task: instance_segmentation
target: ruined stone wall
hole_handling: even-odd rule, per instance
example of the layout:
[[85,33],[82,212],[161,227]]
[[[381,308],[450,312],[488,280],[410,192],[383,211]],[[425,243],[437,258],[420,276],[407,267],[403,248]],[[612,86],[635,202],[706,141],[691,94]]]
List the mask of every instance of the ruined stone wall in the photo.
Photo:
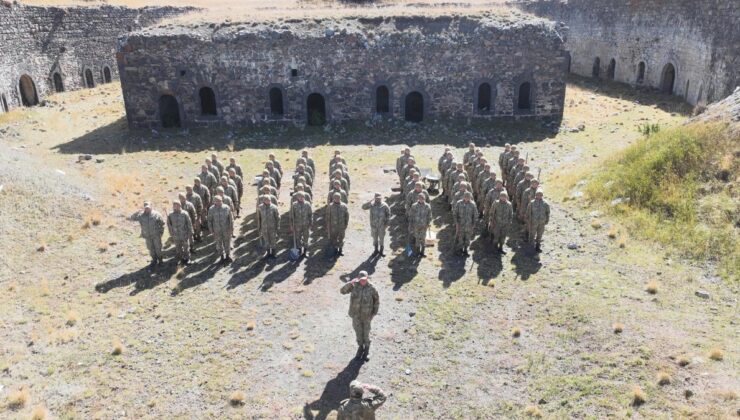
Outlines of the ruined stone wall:
[[110,80],[118,80],[118,72],[115,57],[118,36],[126,32],[136,30],[156,22],[163,18],[181,13],[186,9],[164,8],[153,8],[131,9],[119,7],[72,7],[68,8],[24,6],[16,3],[2,2],[0,6],[0,113],[6,105],[10,108],[22,105],[20,81],[24,75],[31,80],[39,100],[48,94],[55,91],[54,74],[58,73],[65,91],[85,87],[84,72],[90,69],[93,84],[105,83],[105,68],[110,70]]
[[[540,19],[502,22],[493,18],[444,17],[386,17],[388,18],[296,21],[273,24],[214,24],[195,27],[151,28],[129,35],[121,43],[119,62],[127,114],[131,125],[137,127],[161,126],[160,101],[163,95],[172,95],[176,100],[183,126],[219,124],[248,125],[279,121],[302,124],[308,121],[307,107],[310,94],[317,93],[324,97],[328,121],[369,120],[377,115],[376,96],[378,86],[386,86],[390,94],[390,112],[385,116],[405,119],[406,96],[417,91],[423,96],[424,122],[439,116],[454,117],[491,118],[520,116],[559,120],[562,115],[565,90],[565,56],[562,35],[552,22]],[[515,106],[517,91],[524,81],[533,85],[531,110],[521,111]],[[217,104],[217,115],[204,115],[199,94],[203,86],[214,90]],[[478,86],[485,81],[492,86],[492,109],[477,110]],[[269,90],[276,87],[283,94],[284,114],[276,114],[271,110]]]
[[[599,78],[611,78],[609,70],[610,60],[615,59],[613,79],[624,83],[645,85],[667,90],[666,75],[672,65],[675,70],[675,79],[671,93],[682,97],[692,104],[712,102],[730,95],[739,82],[738,73],[740,66],[740,2],[733,0],[523,0],[517,4],[527,11],[564,22],[570,30],[566,46],[571,56],[570,70],[576,74],[593,76],[596,57],[600,59]],[[638,80],[640,62],[645,64],[644,80]]]

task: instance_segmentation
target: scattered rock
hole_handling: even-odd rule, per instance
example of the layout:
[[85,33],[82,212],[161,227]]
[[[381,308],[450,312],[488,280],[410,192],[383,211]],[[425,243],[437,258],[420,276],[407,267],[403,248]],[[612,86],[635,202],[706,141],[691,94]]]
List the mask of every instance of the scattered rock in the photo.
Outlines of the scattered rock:
[[103,158],[97,158],[96,161],[96,163],[102,163],[106,160]]
[[579,245],[575,243],[569,243],[567,246],[568,249],[575,250],[579,248]]
[[701,298],[704,299],[709,299],[710,297],[709,293],[707,291],[701,290],[697,290],[695,293],[696,296]]
[[694,394],[690,389],[686,389],[684,392],[684,396],[686,399],[690,399]]
[[411,374],[411,370],[410,369],[406,369],[405,372],[406,375],[410,375]]

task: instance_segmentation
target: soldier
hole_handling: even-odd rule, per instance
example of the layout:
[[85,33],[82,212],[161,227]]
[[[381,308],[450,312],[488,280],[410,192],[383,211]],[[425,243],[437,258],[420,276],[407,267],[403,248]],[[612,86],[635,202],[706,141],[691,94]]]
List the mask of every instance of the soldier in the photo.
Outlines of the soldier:
[[211,172],[216,180],[219,180],[221,176],[221,172],[219,170],[217,166],[213,165],[211,160],[209,159],[205,159],[205,164],[209,172]]
[[296,237],[296,245],[300,250],[300,255],[305,257],[309,241],[309,232],[312,225],[313,219],[312,207],[309,201],[306,201],[306,193],[298,192],[293,195],[296,196],[296,201],[292,203],[290,215],[291,221],[291,233]]
[[182,211],[180,201],[173,201],[173,210],[168,216],[167,221],[167,225],[170,236],[174,242],[177,257],[180,263],[184,265],[189,265],[190,253],[190,246],[193,233],[192,222],[187,212]]
[[470,184],[463,180],[455,184],[457,190],[450,201],[451,208],[454,216],[455,208],[456,204],[460,202],[463,199],[466,192],[470,192]]
[[340,294],[350,294],[350,304],[348,313],[352,320],[353,327],[355,331],[358,348],[355,358],[357,359],[364,358],[367,362],[371,341],[369,337],[373,317],[377,315],[379,307],[379,294],[373,285],[369,281],[367,271],[360,271],[359,277],[354,279],[342,286],[340,290]]
[[[350,384],[350,398],[342,401],[337,411],[337,420],[366,420],[375,419],[375,411],[385,403],[387,397],[383,390],[373,385],[363,384],[354,379]],[[362,398],[365,390],[373,394],[371,398]]]
[[198,178],[202,184],[208,189],[211,196],[215,191],[215,189],[218,185],[218,180],[209,169],[207,165],[201,165],[201,174],[198,174]]
[[335,181],[339,181],[341,189],[347,193],[349,193],[349,184],[345,178],[344,179],[342,170],[338,169],[332,173],[332,177],[330,180],[330,186],[334,185]]
[[443,192],[443,196],[446,197],[448,196],[450,192],[447,185],[447,175],[453,167],[456,167],[455,159],[452,153],[448,152],[446,157],[442,164],[441,168],[442,170],[442,174],[440,178],[440,182]]
[[402,185],[404,180],[403,171],[404,168],[407,164],[409,158],[414,158],[411,154],[410,148],[407,147],[402,150],[401,156],[398,157],[396,161],[396,170],[399,177],[400,182]]
[[281,182],[282,176],[281,172],[274,166],[274,162],[269,160],[268,160],[266,164],[266,169],[270,177],[274,179],[276,184],[276,188],[279,190],[281,186]]
[[494,188],[497,178],[496,173],[490,170],[490,176],[482,182],[481,187],[479,191],[479,196],[478,198],[480,202],[480,207],[483,207],[484,203],[489,191]]
[[[518,216],[521,221],[526,223],[526,213],[528,205],[535,197],[535,193],[539,186],[539,181],[536,179],[532,179],[530,182],[530,187],[524,190],[521,197],[520,202],[518,206]],[[525,241],[527,238],[529,236],[525,233]]]
[[195,253],[194,247],[194,243],[196,228],[197,223],[198,225],[198,214],[194,205],[189,201],[184,193],[179,193],[178,198],[180,205],[181,210],[187,213],[190,219],[192,226],[192,233],[189,239],[189,246],[190,244],[189,253]]
[[499,195],[499,200],[494,203],[490,211],[489,230],[493,236],[493,243],[496,245],[498,253],[503,254],[507,254],[503,248],[508,232],[510,231],[513,220],[513,209],[511,204],[508,200],[508,194],[503,190]]
[[494,202],[498,200],[501,192],[505,191],[502,180],[496,180],[493,187],[487,194],[484,203],[484,216],[487,220],[490,214],[490,210]]
[[448,199],[451,200],[455,192],[454,185],[458,180],[458,176],[460,173],[464,174],[463,167],[463,163],[457,162],[447,171],[445,183]]
[[349,215],[347,206],[341,200],[342,196],[339,192],[335,192],[332,197],[332,201],[327,207],[327,211],[326,220],[329,237],[329,244],[334,249],[334,255],[343,256],[343,251],[342,253],[345,232],[348,225]]
[[261,189],[261,184],[262,186],[265,181],[269,182],[270,186],[276,189],[277,192],[278,188],[278,185],[276,181],[267,169],[264,169],[262,173],[260,187]]
[[485,163],[476,176],[476,182],[473,187],[473,191],[476,198],[481,199],[481,193],[483,186],[484,182],[490,178],[491,174],[490,169],[490,165],[487,163]]
[[232,218],[233,216],[234,210],[234,206],[233,202],[229,196],[225,195],[223,186],[220,186],[216,188],[216,193],[214,197],[214,201],[216,196],[221,197],[222,204],[226,206],[230,209],[232,213]]
[[535,252],[542,252],[541,247],[541,242],[545,227],[545,225],[549,223],[550,209],[549,205],[543,198],[543,193],[542,189],[538,189],[535,193],[535,198],[529,204],[526,213],[526,220],[530,243],[535,243]]
[[532,172],[526,172],[523,179],[518,182],[515,192],[515,195],[512,199],[512,204],[517,215],[517,218],[520,219],[519,215],[522,209],[520,203],[525,190],[530,187],[533,176]]
[[195,178],[193,182],[194,182],[193,190],[194,194],[199,195],[202,201],[203,206],[201,216],[200,214],[201,228],[207,229],[207,214],[208,210],[212,204],[212,195],[209,189],[205,186],[201,184],[200,178]]
[[449,152],[451,156],[451,151],[449,147],[445,147],[443,153],[438,160],[438,164],[437,168],[440,175],[440,179],[442,179],[444,175],[445,170],[444,165],[445,162],[448,158],[448,154]]
[[218,160],[217,156],[214,152],[211,156],[211,162],[213,166],[217,167],[221,176],[225,175],[224,169],[224,165],[219,161]]
[[475,156],[476,151],[476,147],[475,143],[470,142],[468,147],[468,151],[466,151],[463,157],[463,163],[465,167],[468,167],[470,160],[473,156]]
[[341,203],[348,204],[348,198],[347,194],[341,187],[341,183],[335,179],[332,183],[332,188],[328,194],[327,203],[330,204],[333,200],[334,194],[339,194],[341,199]]
[[133,221],[138,221],[141,228],[141,235],[145,240],[147,248],[152,259],[150,266],[153,267],[162,262],[162,238],[164,231],[165,221],[161,214],[151,208],[151,204],[148,201],[144,203],[143,209],[137,212],[129,218]]
[[209,230],[213,233],[213,237],[216,245],[216,249],[219,254],[221,263],[229,263],[232,261],[230,255],[231,245],[231,241],[233,230],[233,218],[231,210],[228,206],[223,204],[223,198],[220,194],[214,197],[214,203],[208,212],[208,220]]
[[[298,183],[300,184],[296,185],[295,190],[292,196],[291,204],[297,202],[298,196],[303,195],[305,201],[309,203],[313,202],[312,201],[312,195],[311,193],[306,191],[306,187],[302,184]],[[310,187],[309,190],[310,192]]]
[[371,234],[373,241],[374,249],[373,256],[378,255],[384,258],[384,239],[390,218],[390,209],[388,205],[383,202],[381,193],[375,193],[374,200],[363,204],[362,209],[370,211],[370,220]]
[[418,256],[425,257],[425,245],[426,233],[430,225],[432,218],[432,213],[430,205],[425,201],[425,197],[422,193],[417,196],[417,202],[412,205],[408,213],[409,243],[414,251],[414,252],[418,252]]
[[265,258],[276,258],[275,249],[277,244],[279,224],[279,218],[280,220],[278,209],[271,201],[270,197],[264,195],[260,197],[262,201],[259,207],[260,235],[263,245],[266,246],[267,250]]
[[268,156],[268,162],[272,162],[273,167],[278,171],[281,177],[282,177],[283,173],[282,167],[280,162],[276,160],[274,153],[270,153]]
[[236,170],[234,168],[230,168],[226,171],[229,175],[230,182],[234,181],[233,182],[236,187],[238,203],[240,204],[244,189],[243,186],[243,181],[240,176],[236,174]]
[[[406,197],[409,193],[415,189],[417,183],[421,183],[423,184],[420,178],[420,174],[414,170],[411,171],[410,180],[406,181],[403,187],[402,192],[402,197]],[[417,200],[415,200],[410,203],[412,204]]]
[[509,160],[511,150],[511,146],[508,142],[507,144],[506,142],[504,150],[499,156],[499,160],[498,161],[501,175],[502,174],[504,173],[504,163]]
[[303,177],[299,177],[296,184],[294,188],[295,191],[299,191],[298,190],[299,185],[301,187],[303,192],[307,194],[309,197],[309,201],[312,201],[313,193],[313,191],[311,187],[306,184],[305,185],[305,180]]
[[229,160],[229,166],[228,164],[227,169],[234,169],[234,170],[236,174],[237,175],[243,179],[243,174],[241,166],[236,163],[236,159],[234,157],[230,157]]
[[271,182],[271,178],[267,177],[268,178],[264,178],[258,183],[258,187],[257,191],[258,195],[263,193],[265,187],[267,187],[267,191],[272,195],[276,197],[278,193],[277,189],[273,186]]
[[194,238],[196,242],[201,242],[201,232],[202,226],[205,221],[205,217],[204,206],[203,201],[199,194],[195,193],[192,186],[186,186],[186,198],[188,202],[192,205],[195,211],[195,216],[192,221],[193,221]]
[[517,193],[517,188],[519,187],[519,183],[524,180],[526,175],[529,171],[530,167],[525,163],[518,172],[517,171],[513,179],[512,186],[512,195],[510,195],[510,201],[511,201],[515,211],[516,211],[516,202],[515,198]]
[[428,192],[423,189],[423,185],[421,182],[417,182],[414,187],[414,189],[409,192],[406,196],[406,201],[405,210],[407,215],[412,205],[418,201],[418,195],[424,195],[425,199],[425,202],[429,202],[430,198]]
[[520,153],[519,150],[515,150],[515,146],[512,146],[512,151],[510,159],[506,163],[506,172],[502,173],[502,177],[504,181],[507,188],[512,181],[509,177],[509,174],[512,168],[517,165],[519,158]]
[[411,169],[416,169],[416,171],[420,173],[420,170],[416,164],[416,160],[412,157],[407,158],[407,163],[402,170],[402,174],[401,178],[404,179],[408,176]]
[[315,164],[313,159],[309,156],[308,150],[304,149],[301,153],[301,158],[305,160],[306,165],[311,168],[312,171],[315,175],[316,171]]
[[268,186],[264,186],[260,192],[260,194],[257,198],[257,202],[256,205],[258,209],[260,205],[261,204],[264,197],[268,197],[273,205],[277,206],[278,204],[277,198],[275,196],[272,192],[271,187]]
[[[293,176],[294,186],[297,182],[297,179],[301,177],[304,179],[304,185],[313,186],[313,178],[308,172],[304,164],[299,164],[296,169],[296,170]],[[341,171],[340,174],[341,177]]]
[[472,193],[468,191],[464,193],[463,200],[458,202],[455,208],[455,219],[456,235],[463,256],[468,256],[468,247],[471,241],[473,240],[475,232],[475,227],[478,217],[478,211],[476,206],[472,199]]
[[239,216],[240,208],[240,204],[236,188],[229,183],[229,179],[224,175],[221,179],[221,183],[219,188],[223,188],[223,194],[230,198],[231,203],[229,204],[237,219]]

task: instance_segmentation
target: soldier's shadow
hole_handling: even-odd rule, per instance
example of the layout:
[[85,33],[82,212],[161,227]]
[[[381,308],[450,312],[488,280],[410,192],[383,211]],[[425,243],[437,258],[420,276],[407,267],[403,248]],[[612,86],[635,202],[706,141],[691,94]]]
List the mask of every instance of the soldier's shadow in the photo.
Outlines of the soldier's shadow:
[[[349,386],[352,381],[356,379],[364,362],[352,359],[347,366],[332,379],[327,382],[321,396],[316,400],[310,403],[306,403],[303,410],[304,418],[311,420],[321,420],[326,419],[329,414],[338,409],[343,400],[349,398]],[[314,414],[315,410],[319,412]]]

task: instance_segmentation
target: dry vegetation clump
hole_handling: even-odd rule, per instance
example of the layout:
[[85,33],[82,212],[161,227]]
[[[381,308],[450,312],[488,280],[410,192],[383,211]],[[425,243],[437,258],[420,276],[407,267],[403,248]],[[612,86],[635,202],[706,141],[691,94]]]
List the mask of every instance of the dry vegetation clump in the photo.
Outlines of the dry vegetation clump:
[[613,324],[613,330],[615,334],[619,334],[623,332],[624,328],[624,324],[618,322]]
[[229,401],[230,405],[235,407],[244,405],[246,400],[246,396],[244,392],[240,391],[235,391],[231,393],[229,397]]
[[108,244],[105,242],[100,242],[97,248],[99,252],[103,253],[108,251]]
[[682,367],[688,366],[690,363],[690,361],[688,357],[684,356],[680,356],[677,360],[677,364]]
[[100,211],[95,209],[85,216],[83,224],[81,229],[88,229],[94,226],[99,226],[102,222],[102,215]]
[[65,324],[70,327],[75,325],[79,322],[80,318],[78,313],[73,310],[67,311]]
[[521,329],[518,327],[516,327],[511,330],[512,337],[517,338],[521,336]]
[[7,407],[12,410],[17,410],[25,406],[29,399],[29,392],[27,388],[23,387],[16,391],[10,393],[7,398]]
[[254,330],[256,326],[256,322],[253,320],[251,320],[246,323],[246,328],[249,332],[250,331]]
[[717,392],[717,395],[721,398],[726,401],[733,401],[738,399],[738,395],[736,391],[732,390],[721,390]]
[[600,220],[596,219],[593,219],[590,224],[593,229],[597,230],[602,228],[602,223]]
[[618,235],[619,232],[617,228],[613,226],[613,227],[609,228],[611,229],[607,232],[607,236],[611,239],[616,239]]
[[659,284],[656,280],[652,280],[647,284],[645,289],[647,293],[652,294],[657,294],[659,288]]
[[633,406],[639,406],[645,403],[647,399],[646,395],[642,389],[638,386],[634,386],[632,389],[630,394]]
[[48,416],[47,410],[42,406],[36,406],[31,413],[31,420],[45,420]]
[[55,335],[56,342],[60,344],[66,344],[74,341],[78,334],[76,330],[71,328],[57,331]]
[[117,356],[122,354],[124,350],[123,344],[119,341],[121,340],[116,339],[113,343],[113,348],[111,352],[112,355]]
[[667,385],[671,383],[671,379],[670,374],[664,371],[662,371],[658,373],[657,378],[657,383],[662,386]]
[[527,416],[534,418],[542,418],[543,415],[541,411],[537,406],[531,405],[526,407],[524,411]]
[[721,349],[717,348],[715,348],[710,351],[709,356],[710,359],[716,361],[722,361],[724,358],[724,353]]

